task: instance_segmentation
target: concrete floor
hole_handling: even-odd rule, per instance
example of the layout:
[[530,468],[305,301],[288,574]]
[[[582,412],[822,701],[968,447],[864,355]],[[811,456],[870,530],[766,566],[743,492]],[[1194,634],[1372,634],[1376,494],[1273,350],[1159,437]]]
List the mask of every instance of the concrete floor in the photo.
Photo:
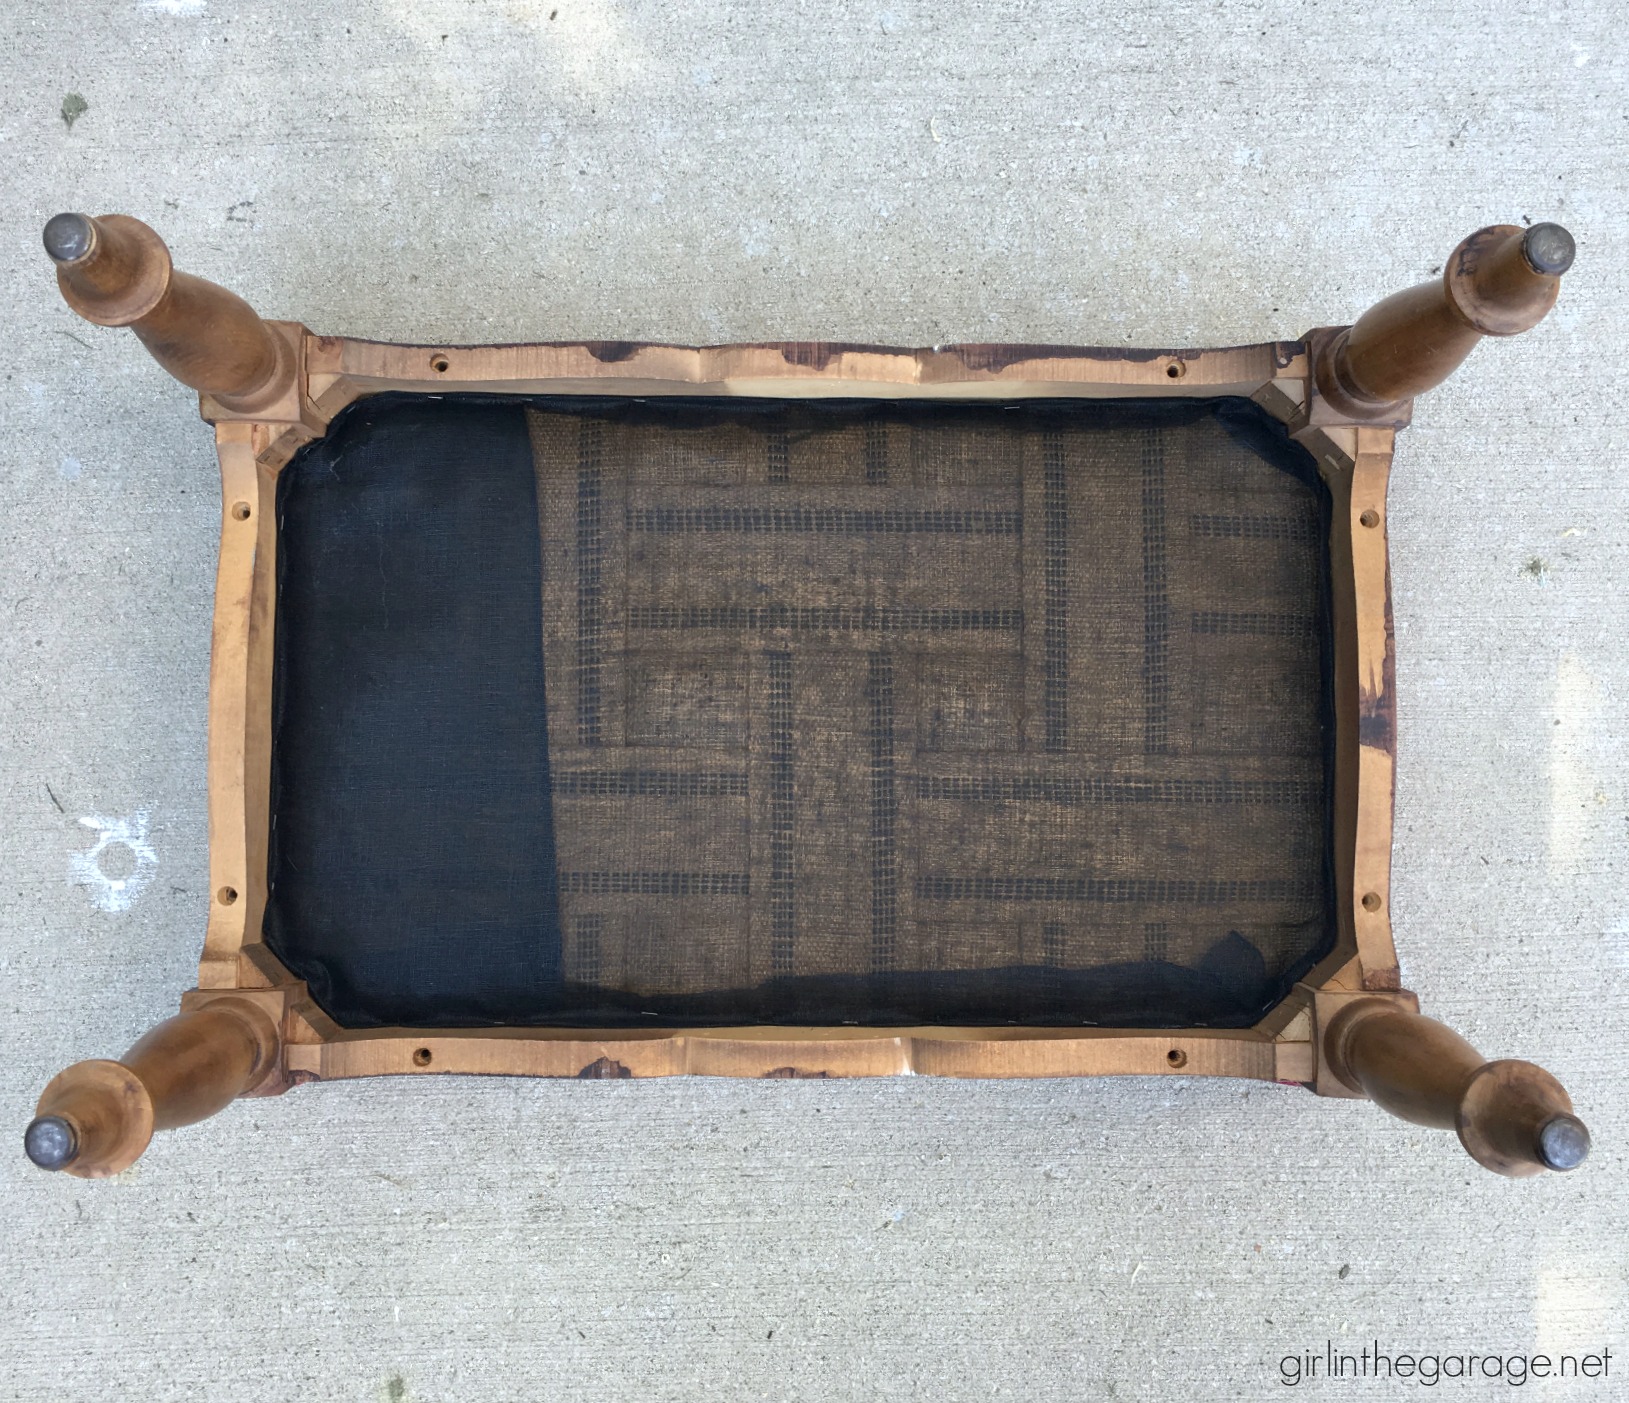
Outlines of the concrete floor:
[[[54,210],[128,211],[161,229],[183,266],[317,329],[385,339],[1008,340],[1188,347],[1297,335],[1430,274],[1461,236],[1485,222],[1560,219],[1581,248],[1557,313],[1528,337],[1483,347],[1401,440],[1392,499],[1401,728],[1394,914],[1407,984],[1489,1054],[1530,1056],[1561,1075],[1596,1132],[1596,1156],[1578,1175],[1513,1184],[1476,1169],[1451,1138],[1286,1088],[1184,1081],[797,1084],[390,1081],[310,1086],[159,1139],[133,1172],[104,1184],[50,1177],[0,1155],[0,1399],[295,1400],[1242,1398],[1280,1392],[1278,1359],[1325,1343],[1451,1354],[1614,1349],[1612,1380],[1526,1386],[1531,1398],[1624,1398],[1629,1359],[1629,1106],[1612,1060],[1629,1035],[1629,923],[1623,898],[1629,823],[1629,494],[1615,381],[1629,354],[1629,83],[1620,16],[1612,4],[1148,5],[680,5],[599,0],[146,1],[61,8],[7,0],[0,23],[0,319],[11,341],[0,399],[0,834],[0,1130],[19,1135],[44,1080],[78,1057],[117,1054],[191,986],[206,911],[205,692],[219,498],[209,431],[130,336],[78,323],[57,298],[37,234]],[[126,903],[78,882],[92,816],[146,834],[145,886]],[[1417,1384],[1300,1387],[1327,1397],[1412,1397]],[[1505,1397],[1505,1383],[1444,1383],[1453,1398]]]

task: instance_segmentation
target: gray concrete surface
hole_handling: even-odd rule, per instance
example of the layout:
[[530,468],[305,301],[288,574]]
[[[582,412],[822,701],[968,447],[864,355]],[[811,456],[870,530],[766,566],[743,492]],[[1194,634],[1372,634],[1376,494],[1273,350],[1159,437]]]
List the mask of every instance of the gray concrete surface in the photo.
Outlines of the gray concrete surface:
[[[1525,339],[1482,347],[1460,377],[1423,404],[1399,451],[1392,506],[1401,701],[1395,916],[1407,983],[1488,1053],[1537,1059],[1563,1076],[1598,1136],[1593,1163],[1577,1176],[1511,1184],[1476,1169],[1451,1139],[1286,1088],[1187,1082],[744,1084],[419,1081],[315,1085],[158,1140],[132,1173],[97,1185],[32,1172],[15,1145],[0,1157],[0,1399],[297,1400],[1240,1398],[1281,1394],[1277,1360],[1327,1341],[1449,1353],[1615,1349],[1612,1380],[1525,1387],[1531,1398],[1629,1397],[1629,1114],[1617,1061],[1629,1032],[1625,853],[1629,835],[1629,513],[1619,379],[1629,352],[1629,97],[1621,19],[1611,4],[774,4],[497,0],[159,0],[55,6],[8,0],[0,17],[0,261],[8,351],[0,400],[0,1131],[18,1135],[47,1076],[81,1056],[116,1054],[191,985],[206,908],[205,697],[218,491],[208,430],[130,336],[76,323],[56,297],[37,233],[56,209],[129,211],[160,228],[186,267],[323,331],[447,342],[537,338],[1011,340],[1184,346],[1299,334],[1428,274],[1462,235],[1487,221],[1558,218],[1581,247],[1557,314]],[[80,819],[146,816],[155,867],[125,912],[100,910],[72,863],[97,837]],[[1320,1397],[1413,1397],[1418,1385],[1295,1388]],[[1507,1384],[1443,1382],[1444,1397],[1506,1397]]]

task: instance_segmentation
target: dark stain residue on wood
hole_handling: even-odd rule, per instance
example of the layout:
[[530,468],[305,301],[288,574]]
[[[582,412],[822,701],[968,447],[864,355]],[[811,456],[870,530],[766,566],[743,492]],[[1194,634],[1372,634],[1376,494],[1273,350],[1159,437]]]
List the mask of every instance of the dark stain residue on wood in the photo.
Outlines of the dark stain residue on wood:
[[1176,350],[1155,350],[1139,348],[1097,347],[1088,348],[1037,344],[955,344],[937,348],[956,357],[970,370],[996,373],[1022,362],[1051,359],[1113,361],[1135,363],[1145,363],[1175,358],[1187,360],[1195,358],[1199,352],[1190,349]]
[[1389,581],[1384,608],[1385,630],[1385,647],[1379,691],[1360,686],[1359,701],[1359,741],[1361,745],[1376,747],[1395,757],[1396,721],[1395,659],[1395,642]]
[[[845,354],[890,355],[904,357],[949,356],[959,360],[970,371],[995,374],[1025,362],[1050,360],[1149,363],[1171,359],[1192,360],[1201,353],[1191,349],[1161,349],[1065,346],[1046,344],[1003,344],[959,343],[924,349],[837,342],[776,343],[774,347],[788,364],[821,371]],[[1276,367],[1288,365],[1302,347],[1298,342],[1268,343]]]
[[763,1079],[829,1079],[831,1074],[824,1070],[809,1070],[793,1066],[782,1066],[763,1073]]
[[1365,690],[1360,693],[1359,744],[1393,753],[1395,746],[1395,702],[1389,693],[1376,694]]
[[621,1079],[632,1078],[631,1070],[618,1061],[603,1056],[595,1061],[583,1067],[577,1075],[578,1079]]
[[909,348],[868,345],[860,343],[825,342],[787,342],[783,343],[770,343],[770,348],[777,350],[788,364],[818,371],[824,371],[829,364],[846,354],[853,353],[893,355],[908,357],[914,354]]
[[583,343],[588,351],[601,363],[618,363],[630,359],[646,344],[626,341],[593,341]]

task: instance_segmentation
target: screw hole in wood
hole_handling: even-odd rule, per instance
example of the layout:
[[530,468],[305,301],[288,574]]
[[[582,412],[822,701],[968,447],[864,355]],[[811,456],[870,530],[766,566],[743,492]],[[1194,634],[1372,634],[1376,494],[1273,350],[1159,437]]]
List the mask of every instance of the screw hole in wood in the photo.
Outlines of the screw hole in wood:
[[231,516],[238,521],[244,521],[250,518],[252,511],[249,503],[240,500],[231,507]]
[[412,1055],[412,1061],[416,1066],[423,1067],[430,1065],[433,1056],[429,1048],[419,1047]]
[[1186,371],[1185,363],[1178,361],[1173,361],[1166,366],[1166,373],[1169,379],[1180,379],[1185,375]]
[[1365,910],[1372,913],[1379,910],[1382,904],[1382,900],[1379,894],[1371,891],[1365,894],[1362,898],[1361,904]]
[[432,370],[439,374],[444,373],[449,369],[449,361],[445,356],[439,355],[433,356],[430,363]]
[[1172,1068],[1180,1068],[1186,1065],[1188,1055],[1180,1049],[1171,1049],[1166,1056],[1166,1060]]
[[1368,509],[1361,513],[1359,520],[1362,525],[1367,528],[1373,528],[1379,525],[1379,513],[1372,509]]
[[216,895],[217,901],[224,906],[229,906],[235,903],[238,898],[238,891],[230,885],[220,887]]

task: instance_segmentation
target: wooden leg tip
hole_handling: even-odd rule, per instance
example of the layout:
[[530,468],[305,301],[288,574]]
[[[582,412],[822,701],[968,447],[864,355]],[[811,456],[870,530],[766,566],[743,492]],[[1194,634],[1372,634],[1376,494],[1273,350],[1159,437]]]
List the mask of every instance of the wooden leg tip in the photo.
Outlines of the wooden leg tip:
[[1582,1121],[1569,1114],[1559,1114],[1546,1121],[1539,1131],[1538,1140],[1539,1158],[1546,1167],[1554,1171],[1565,1172],[1578,1168],[1585,1162],[1591,1147],[1590,1133]]
[[87,216],[75,213],[60,213],[49,219],[44,230],[44,246],[50,257],[58,263],[76,262],[89,254],[95,242],[95,225]]
[[79,1150],[78,1134],[72,1123],[62,1116],[46,1115],[35,1118],[29,1125],[25,1133],[24,1144],[25,1152],[30,1161],[40,1168],[53,1171],[64,1169],[77,1158]]
[[1558,276],[1568,271],[1575,258],[1576,244],[1569,231],[1557,223],[1540,223],[1529,228],[1524,237],[1522,247],[1526,261],[1535,272],[1550,276]]

